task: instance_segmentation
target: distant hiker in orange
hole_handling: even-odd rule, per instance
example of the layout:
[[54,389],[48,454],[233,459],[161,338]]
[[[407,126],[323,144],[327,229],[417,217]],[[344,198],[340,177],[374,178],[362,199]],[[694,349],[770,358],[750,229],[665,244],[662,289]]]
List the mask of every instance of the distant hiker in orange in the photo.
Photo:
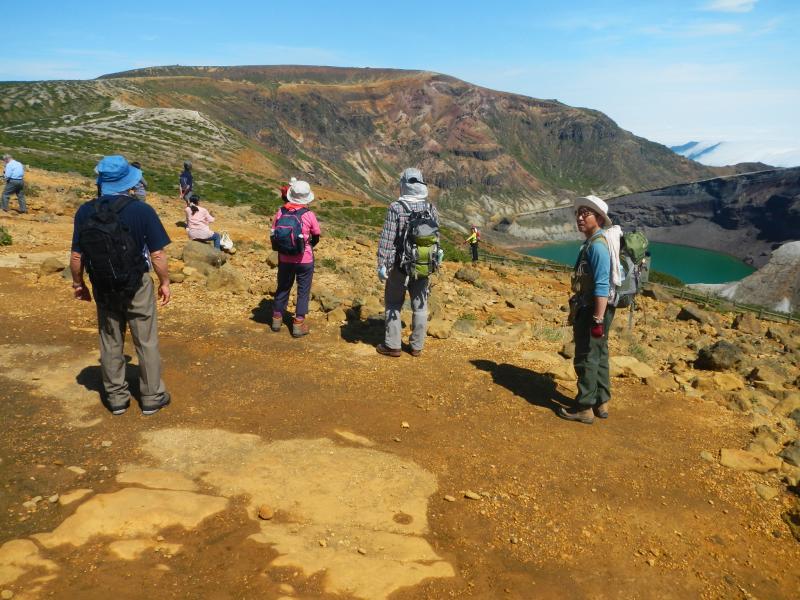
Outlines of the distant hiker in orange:
[[315,198],[308,182],[294,180],[286,193],[287,201],[277,212],[273,219],[270,238],[273,250],[278,251],[279,259],[277,278],[277,288],[274,298],[271,330],[275,332],[280,331],[292,286],[297,279],[297,298],[291,333],[293,337],[303,337],[310,332],[306,319],[307,315],[314,270],[314,257],[313,248],[319,242],[321,231],[317,218],[307,207]]
[[465,243],[468,243],[470,246],[472,257],[472,262],[473,264],[478,262],[478,246],[480,238],[480,234],[476,225],[471,226],[471,233],[469,237],[465,239]]

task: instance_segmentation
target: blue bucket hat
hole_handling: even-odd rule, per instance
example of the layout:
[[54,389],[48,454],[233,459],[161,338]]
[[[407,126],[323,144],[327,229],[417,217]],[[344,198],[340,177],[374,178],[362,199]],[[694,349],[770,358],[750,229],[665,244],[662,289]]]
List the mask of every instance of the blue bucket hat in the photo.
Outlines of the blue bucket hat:
[[130,165],[126,159],[120,155],[111,155],[103,158],[98,164],[96,168],[98,175],[97,181],[100,185],[103,194],[110,194],[125,193],[139,183],[142,178],[142,171]]

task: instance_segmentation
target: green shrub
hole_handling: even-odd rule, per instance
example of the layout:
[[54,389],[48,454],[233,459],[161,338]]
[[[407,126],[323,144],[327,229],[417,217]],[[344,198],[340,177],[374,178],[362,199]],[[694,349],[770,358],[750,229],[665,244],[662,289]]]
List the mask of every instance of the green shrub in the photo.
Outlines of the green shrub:
[[649,282],[676,287],[682,287],[685,285],[683,281],[672,275],[657,271],[650,271],[649,278]]
[[12,244],[12,237],[4,227],[0,226],[0,246],[7,246]]
[[319,261],[321,266],[332,271],[337,271],[337,264],[335,259],[330,257],[325,257]]

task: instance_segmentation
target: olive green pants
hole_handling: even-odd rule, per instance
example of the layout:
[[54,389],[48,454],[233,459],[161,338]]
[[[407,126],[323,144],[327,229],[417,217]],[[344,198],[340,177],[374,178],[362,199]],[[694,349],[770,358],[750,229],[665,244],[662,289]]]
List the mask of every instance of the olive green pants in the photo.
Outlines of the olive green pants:
[[590,407],[608,402],[611,396],[609,366],[608,336],[615,311],[614,307],[607,307],[604,319],[604,335],[600,338],[592,337],[590,331],[593,324],[593,306],[579,308],[573,324],[573,332],[575,347],[575,353],[573,363],[578,379],[578,390],[575,403],[583,407]]

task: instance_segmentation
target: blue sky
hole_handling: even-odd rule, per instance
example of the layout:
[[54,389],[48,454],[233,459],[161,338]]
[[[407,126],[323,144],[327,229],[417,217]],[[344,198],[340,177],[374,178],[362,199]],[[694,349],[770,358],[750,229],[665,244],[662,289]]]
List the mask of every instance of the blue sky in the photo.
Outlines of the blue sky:
[[91,0],[76,2],[30,0],[5,6],[6,26],[0,40],[0,80],[81,79],[132,68],[157,65],[310,64],[424,69],[446,73],[480,85],[602,110],[628,130],[666,144],[694,140],[765,140],[800,145],[800,0],[714,0],[641,2],[608,0],[572,1],[559,8],[553,0],[521,2],[327,2],[311,0],[296,3],[264,1],[176,2],[141,0],[127,3]]

